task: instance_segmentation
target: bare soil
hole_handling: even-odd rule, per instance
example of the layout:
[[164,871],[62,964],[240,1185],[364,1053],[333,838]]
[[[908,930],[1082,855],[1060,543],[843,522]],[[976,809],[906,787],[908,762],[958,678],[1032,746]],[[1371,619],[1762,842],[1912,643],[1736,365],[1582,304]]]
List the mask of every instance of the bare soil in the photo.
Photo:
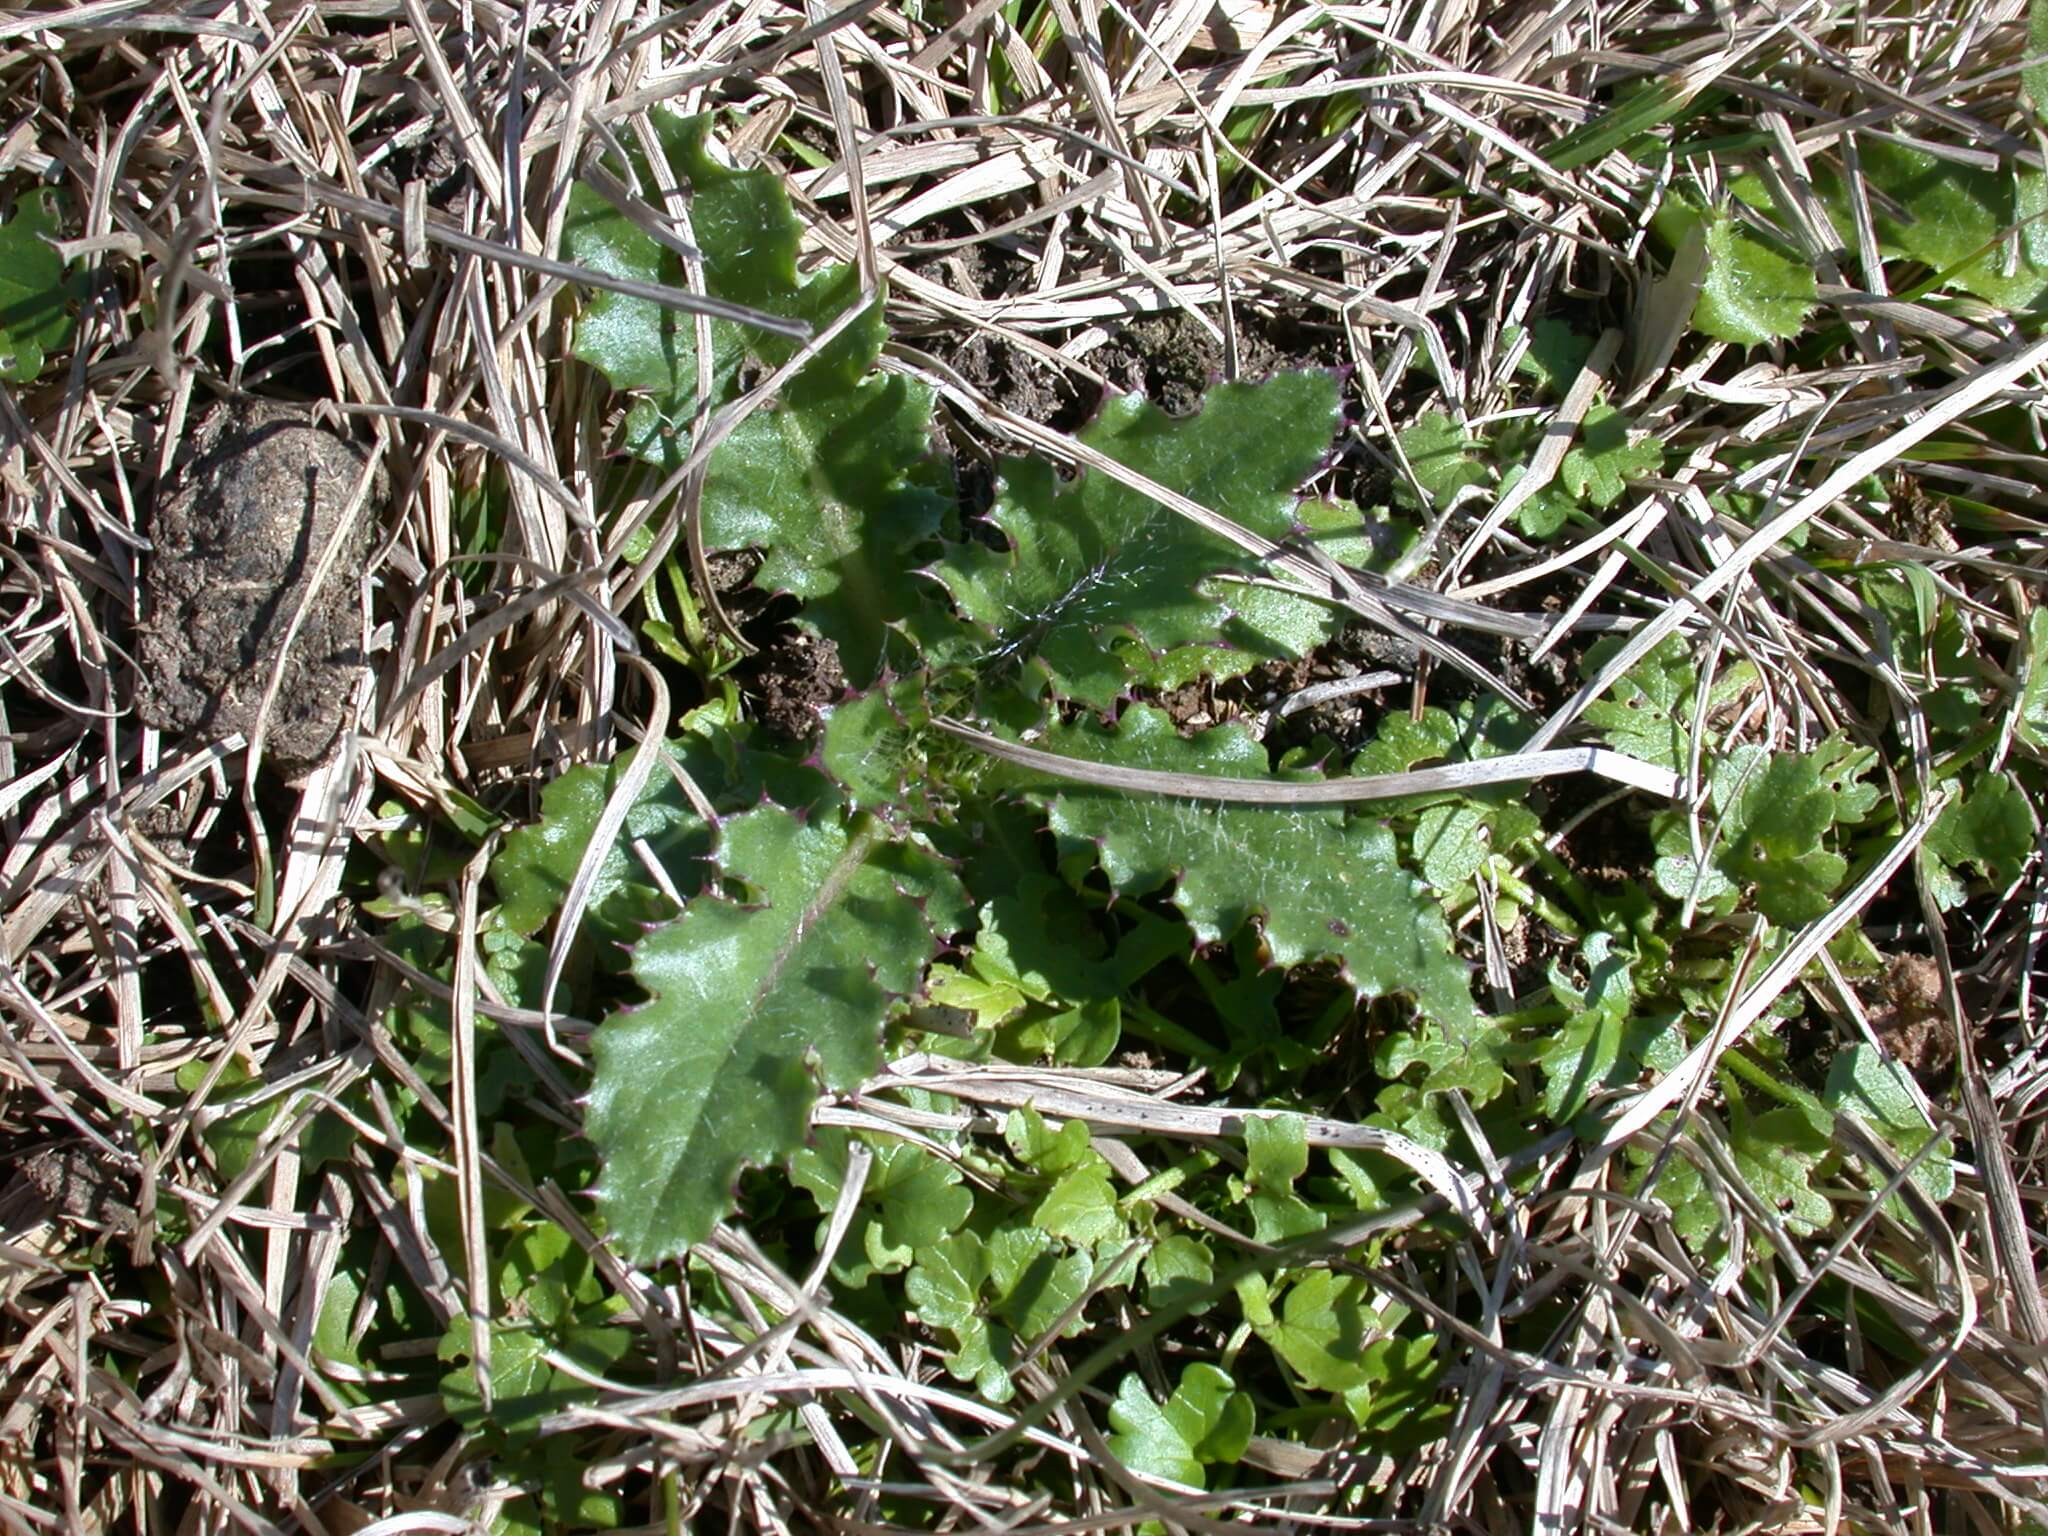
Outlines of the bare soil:
[[740,667],[740,680],[763,725],[773,733],[798,742],[817,734],[823,708],[840,700],[847,692],[847,678],[834,641],[793,627],[783,631]]

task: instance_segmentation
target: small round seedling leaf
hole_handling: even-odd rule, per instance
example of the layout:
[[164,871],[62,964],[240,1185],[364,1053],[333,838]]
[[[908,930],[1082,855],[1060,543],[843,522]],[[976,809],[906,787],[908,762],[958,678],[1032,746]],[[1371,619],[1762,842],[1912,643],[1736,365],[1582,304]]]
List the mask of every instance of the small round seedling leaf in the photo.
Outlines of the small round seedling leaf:
[[64,261],[50,241],[59,235],[55,191],[43,187],[18,198],[11,216],[0,222],[0,381],[28,384],[41,374],[48,354],[69,344],[76,324],[71,305],[76,296],[75,283],[67,280]]

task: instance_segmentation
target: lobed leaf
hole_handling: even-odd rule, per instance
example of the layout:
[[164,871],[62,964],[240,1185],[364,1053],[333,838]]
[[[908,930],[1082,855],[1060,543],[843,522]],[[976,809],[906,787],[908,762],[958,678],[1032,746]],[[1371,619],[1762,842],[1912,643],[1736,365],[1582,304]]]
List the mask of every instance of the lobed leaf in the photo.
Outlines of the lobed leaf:
[[[712,153],[708,119],[656,111],[651,118],[673,182],[688,188],[687,209],[707,294],[823,327],[852,306],[866,303],[861,316],[717,447],[707,465],[700,507],[708,550],[759,549],[765,555],[754,585],[805,600],[805,619],[837,643],[848,670],[864,683],[879,667],[887,626],[914,610],[924,595],[912,551],[937,532],[944,507],[929,449],[933,398],[925,387],[874,370],[886,334],[880,294],[864,301],[855,268],[829,265],[804,278],[796,269],[800,228],[780,181],[767,171],[734,169]],[[738,398],[750,369],[776,368],[795,354],[796,342],[722,321],[711,321],[711,398],[699,400],[695,318],[643,299],[607,291],[592,295],[577,321],[573,352],[637,398],[624,426],[627,451],[669,469],[682,460],[700,411]],[[679,286],[686,280],[681,256],[630,221],[592,188],[573,186],[563,245],[568,256],[604,273]],[[634,168],[650,196],[658,181],[642,162]]]
[[1847,873],[1847,860],[1823,845],[1834,822],[1836,798],[1806,754],[1766,754],[1756,746],[1742,746],[1715,766],[1715,799],[1725,818],[1716,862],[1732,881],[1753,886],[1758,910],[1777,921],[1794,924],[1814,921],[1829,909],[1832,893]]
[[[604,1374],[628,1355],[635,1340],[627,1329],[577,1322],[559,1329],[494,1323],[490,1326],[491,1400],[484,1402],[473,1364],[457,1366],[442,1377],[440,1387],[444,1407],[456,1421],[472,1432],[486,1430],[503,1446],[516,1450],[540,1434],[545,1417],[588,1402],[588,1376]],[[471,1345],[469,1318],[452,1318],[438,1348],[442,1361],[467,1358]],[[556,1366],[550,1357],[568,1359],[577,1369]]]
[[[973,544],[950,547],[934,572],[960,608],[988,636],[983,665],[1041,659],[1059,693],[1107,710],[1148,662],[1187,649],[1176,676],[1229,675],[1264,657],[1297,655],[1334,632],[1334,622],[1321,605],[1248,587],[1210,588],[1212,579],[1255,563],[1241,548],[1096,472],[1062,485],[1049,462],[1006,460],[990,521],[1008,538],[1006,550]],[[1319,371],[1280,375],[1262,384],[1225,384],[1212,390],[1198,415],[1174,419],[1135,395],[1111,402],[1080,438],[1092,449],[1276,541],[1297,531],[1297,487],[1326,455],[1338,418],[1336,381]],[[1133,660],[1119,653],[1119,642],[1136,647]]]
[[1684,1037],[1671,1018],[1639,1017],[1633,974],[1635,955],[1618,947],[1612,934],[1598,929],[1587,936],[1581,951],[1589,969],[1582,993],[1554,966],[1551,975],[1553,993],[1572,1004],[1571,1017],[1533,1057],[1545,1072],[1544,1106],[1553,1124],[1571,1124],[1596,1094],[1630,1086],[1647,1066],[1665,1070],[1676,1065],[1684,1050]]
[[[1914,1156],[1937,1132],[1908,1086],[1903,1067],[1867,1043],[1858,1040],[1842,1050],[1831,1065],[1822,1101],[1831,1109],[1854,1114],[1905,1157]],[[1934,1200],[1945,1200],[1955,1191],[1954,1163],[1938,1148],[1914,1169],[1911,1176]]]
[[1433,410],[1422,413],[1413,424],[1399,432],[1400,448],[1417,485],[1427,494],[1433,506],[1441,507],[1467,486],[1485,485],[1492,474],[1476,453],[1485,446],[1445,412]]
[[2029,799],[2009,773],[1986,773],[1967,792],[1946,805],[1918,851],[1918,865],[1941,909],[1950,910],[1967,900],[1968,890],[1958,871],[1971,864],[2001,888],[2014,882],[2037,845],[2038,821]]
[[1568,322],[1553,315],[1536,319],[1529,328],[1529,343],[1516,364],[1516,371],[1534,377],[1540,386],[1561,399],[1575,381],[1592,351],[1595,340],[1573,330]]
[[953,932],[968,920],[955,876],[933,856],[913,843],[891,841],[871,819],[818,813],[806,821],[771,805],[725,822],[716,861],[725,879],[744,882],[755,895],[745,904],[706,894],[692,901],[678,921],[648,933],[633,949],[633,972],[650,1001],[606,1020],[594,1037],[596,1068],[586,1123],[606,1162],[601,1198],[620,1247],[641,1260],[670,1256],[702,1238],[731,1207],[733,1182],[743,1167],[785,1158],[802,1144],[817,1087],[846,1088],[877,1069],[882,1018],[891,1001],[912,991],[936,947],[934,931]]
[[[601,937],[629,943],[645,925],[677,915],[668,890],[686,899],[702,887],[713,834],[694,810],[674,774],[657,766],[626,816],[619,838],[598,868],[585,913],[587,928]],[[580,765],[542,789],[540,821],[510,832],[490,867],[504,925],[516,934],[532,934],[559,912],[603,812],[632,760],[628,753],[610,763]],[[829,786],[816,770],[752,747],[746,727],[733,725],[722,706],[710,705],[692,713],[663,751],[723,812],[749,808],[766,796],[788,806],[810,806],[829,796]],[[658,862],[667,877],[668,891],[658,886],[635,850],[643,849]]]
[[1243,1119],[1248,1165],[1244,1177],[1231,1179],[1232,1195],[1249,1209],[1253,1220],[1254,1236],[1260,1243],[1276,1243],[1324,1229],[1328,1215],[1309,1205],[1295,1191],[1294,1184],[1307,1171],[1308,1159],[1304,1125],[1299,1115],[1282,1113],[1248,1115]]
[[[962,1227],[972,1210],[973,1196],[956,1165],[913,1143],[895,1137],[863,1136],[873,1159],[860,1189],[858,1205],[831,1270],[842,1285],[864,1286],[873,1275],[905,1271],[921,1252]],[[843,1192],[853,1136],[844,1131],[828,1127],[815,1133],[811,1144],[797,1153],[790,1163],[791,1179],[811,1193],[829,1218]]]
[[1256,1416],[1251,1397],[1237,1390],[1229,1374],[1208,1363],[1196,1362],[1184,1366],[1179,1384],[1164,1404],[1155,1401],[1137,1374],[1126,1375],[1109,1410],[1111,1451],[1133,1470],[1196,1488],[1206,1488],[1206,1465],[1236,1463],[1248,1447]]
[[989,1403],[1006,1403],[1015,1391],[1012,1374],[1020,1354],[1019,1341],[1030,1344],[1053,1327],[1087,1291],[1093,1266],[1085,1255],[1069,1251],[1045,1232],[1009,1226],[984,1239],[968,1228],[923,1251],[905,1281],[906,1294],[926,1326],[952,1334],[956,1343],[945,1364],[957,1379],[972,1382]]
[[1203,1242],[1185,1233],[1173,1233],[1157,1239],[1143,1259],[1141,1267],[1148,1303],[1156,1310],[1185,1306],[1196,1316],[1211,1309],[1214,1300],[1196,1300],[1211,1288],[1215,1279],[1213,1255]]
[[1691,318],[1694,328],[1716,339],[1749,346],[1798,335],[1818,295],[1813,267],[1780,253],[1744,229],[1737,220],[1724,212],[1704,216],[1708,270]]
[[1631,438],[1631,421],[1613,406],[1601,404],[1591,407],[1584,417],[1576,444],[1566,452],[1558,475],[1569,494],[1602,509],[1612,506],[1622,495],[1630,481],[1656,473],[1662,467],[1663,451],[1653,437]]
[[[1480,1032],[1463,964],[1454,956],[1443,914],[1399,861],[1393,837],[1384,825],[1334,808],[1222,805],[1072,786],[1050,796],[1049,821],[1068,854],[1096,860],[1119,892],[1137,896],[1173,883],[1173,899],[1202,943],[1222,942],[1256,919],[1273,965],[1287,967],[1322,958],[1336,961],[1360,995],[1412,995],[1423,1015],[1463,1038]],[[1201,775],[1264,777],[1267,773],[1265,749],[1237,726],[1220,727],[1184,741],[1161,710],[1139,704],[1126,710],[1114,730],[1060,726],[1046,734],[1049,749],[1088,760]]]
[[1263,1281],[1256,1283],[1254,1296],[1240,1295],[1253,1328],[1304,1385],[1319,1392],[1346,1393],[1370,1387],[1374,1375],[1365,1355],[1369,1341],[1382,1330],[1369,1285],[1358,1276],[1340,1276],[1324,1268],[1303,1272],[1287,1287],[1277,1312],[1265,1299]]
[[[1609,745],[1626,754],[1682,772],[1690,768],[1697,681],[1688,645],[1682,637],[1673,636],[1658,645],[1583,712],[1587,723],[1600,729]],[[1743,661],[1722,667],[1704,704],[1707,720],[1754,687],[1759,677],[1752,663]],[[1581,663],[1582,674],[1592,677],[1620,645],[1618,637],[1605,637],[1589,648]]]
[[1816,1114],[1788,1104],[1751,1117],[1737,1104],[1731,1106],[1730,1146],[1737,1170],[1755,1197],[1777,1213],[1788,1232],[1805,1236],[1828,1227],[1834,1215],[1828,1197],[1815,1187],[1815,1180],[1833,1149],[1826,1127],[1816,1123]]

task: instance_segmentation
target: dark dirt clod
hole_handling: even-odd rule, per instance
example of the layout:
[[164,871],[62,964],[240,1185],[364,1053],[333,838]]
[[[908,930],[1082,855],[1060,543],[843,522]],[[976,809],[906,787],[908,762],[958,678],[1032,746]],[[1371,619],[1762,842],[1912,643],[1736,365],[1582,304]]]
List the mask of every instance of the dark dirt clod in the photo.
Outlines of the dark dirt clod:
[[450,133],[430,133],[423,138],[395,147],[389,161],[392,174],[401,187],[415,179],[426,183],[426,202],[442,212],[460,214],[465,210],[473,183],[468,167]]
[[[1087,355],[1086,361],[1124,391],[1144,393],[1170,415],[1183,416],[1194,413],[1223,369],[1224,351],[1205,329],[1185,313],[1178,311],[1137,319],[1119,328],[1106,343]],[[1313,359],[1294,358],[1269,343],[1239,316],[1239,360],[1241,377],[1256,380],[1291,366],[1313,366]]]
[[1885,1047],[1922,1081],[1939,1081],[1953,1065],[1958,1050],[1944,1001],[1942,977],[1938,964],[1928,956],[1905,953],[1891,955],[1883,981],[1875,996],[1864,994],[1870,1024]]
[[1036,362],[997,338],[975,332],[954,344],[941,339],[928,343],[936,354],[948,359],[961,376],[993,402],[1030,419],[1070,431],[1085,422],[1099,404],[1100,391]]
[[194,429],[190,457],[158,491],[148,530],[153,546],[144,574],[146,616],[139,640],[138,712],[147,723],[165,731],[213,736],[252,731],[283,642],[301,605],[305,607],[269,717],[265,752],[286,773],[308,770],[331,754],[363,666],[358,592],[385,488],[381,473],[343,538],[327,579],[307,603],[310,579],[367,462],[364,450],[290,405],[249,400],[215,406]]
[[768,730],[789,739],[802,741],[817,733],[820,709],[840,699],[848,684],[835,642],[792,629],[751,657],[739,671],[744,688],[758,705],[757,717]]
[[[1175,311],[1141,317],[1110,327],[1108,338],[1080,359],[1086,370],[1106,381],[1107,388],[1090,383],[1083,374],[1065,373],[1034,360],[1000,338],[984,332],[933,336],[922,341],[993,402],[1060,431],[1076,431],[1094,417],[1107,394],[1141,393],[1172,415],[1191,415],[1223,372],[1224,350],[1205,327],[1183,312]],[[1295,338],[1279,339],[1275,324],[1248,308],[1238,314],[1240,377],[1256,381],[1289,368],[1327,366],[1322,353],[1294,345]],[[990,298],[1005,285],[980,282],[981,266],[960,259],[981,254],[970,250],[933,265],[934,273],[956,289]]]
[[707,554],[705,563],[716,595],[730,606],[735,600],[750,592],[752,582],[762,563],[759,551],[744,549],[733,551],[714,551]]
[[108,1229],[122,1236],[134,1232],[140,1223],[137,1211],[120,1197],[131,1188],[125,1176],[105,1169],[90,1149],[82,1145],[44,1148],[23,1158],[16,1169],[21,1182],[47,1210],[89,1227]]

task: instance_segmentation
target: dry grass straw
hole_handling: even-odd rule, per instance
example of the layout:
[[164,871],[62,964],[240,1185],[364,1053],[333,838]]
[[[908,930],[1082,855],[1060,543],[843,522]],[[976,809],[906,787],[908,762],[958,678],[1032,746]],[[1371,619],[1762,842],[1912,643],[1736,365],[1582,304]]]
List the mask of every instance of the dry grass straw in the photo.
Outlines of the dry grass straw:
[[[343,894],[344,861],[390,801],[432,810],[471,794],[523,816],[546,777],[663,724],[668,709],[632,657],[635,529],[701,557],[688,478],[615,506],[604,495],[614,400],[567,356],[572,283],[556,254],[568,187],[604,145],[641,140],[654,107],[723,110],[737,153],[786,168],[816,250],[888,285],[901,369],[970,340],[990,367],[944,370],[948,438],[968,458],[1016,444],[1031,403],[1099,389],[1092,357],[1134,315],[1172,316],[1233,375],[1285,354],[1348,365],[1361,412],[1351,450],[1408,477],[1394,434],[1425,405],[1480,418],[1502,402],[1511,332],[1565,299],[1634,314],[1611,381],[1678,467],[1562,554],[1529,550],[1483,502],[1433,508],[1434,566],[1449,597],[1538,616],[1524,647],[1566,647],[1593,610],[1689,631],[1704,665],[1744,655],[1770,683],[1741,733],[1779,748],[1871,717],[1867,682],[1914,739],[1916,690],[1880,659],[1854,593],[1765,538],[1741,544],[1704,496],[1737,485],[1793,507],[1819,550],[1915,559],[1991,632],[2018,635],[2041,572],[2039,466],[1986,441],[1983,460],[1915,468],[1999,511],[2006,535],[1970,550],[1899,538],[1832,493],[1896,465],[1911,424],[2005,400],[2037,413],[2040,381],[2009,320],[1886,295],[1866,225],[1849,271],[1816,252],[1841,363],[1805,378],[1764,367],[1731,391],[1721,349],[1681,335],[1690,294],[1644,284],[1655,176],[1618,153],[1558,171],[1541,150],[1629,80],[1720,90],[1767,127],[1782,185],[1868,131],[1964,157],[2040,155],[2015,103],[2018,3],[1715,9],[1056,0],[1021,14],[993,3],[827,6],[315,0],[286,6],[112,0],[0,15],[0,178],[64,188],[93,291],[65,368],[0,393],[0,1126],[17,1168],[0,1290],[0,1525],[18,1531],[455,1529],[488,1511],[431,1395],[363,1406],[312,1335],[344,1262],[401,1268],[427,1303],[422,1352],[450,1318],[484,1318],[483,1192],[510,1188],[592,1246],[661,1385],[600,1391],[550,1428],[591,1431],[599,1482],[671,1490],[678,1519],[871,1531],[891,1489],[960,1528],[1077,1533],[1165,1515],[1182,1529],[1305,1528],[1987,1530],[2042,1516],[2048,1331],[2035,1272],[2043,1183],[2038,874],[1982,916],[1974,975],[1958,976],[1937,921],[1928,1011],[1963,1050],[1958,1193],[1938,1210],[1852,1120],[1841,1124],[1843,1230],[1801,1239],[1729,1153],[1713,1079],[1719,1054],[1786,992],[1867,1033],[1857,995],[1783,963],[1750,978],[1720,1029],[1598,1147],[1556,1137],[1462,1175],[1490,1221],[1371,1268],[1373,1282],[1435,1320],[1460,1386],[1451,1436],[1401,1461],[1261,1439],[1248,1458],[1271,1485],[1204,1497],[1148,1486],[1105,1454],[1099,1397],[1058,1388],[1068,1362],[1045,1350],[1020,1375],[1050,1406],[1021,1436],[1071,1469],[1068,1500],[1028,1500],[966,1451],[1013,1421],[956,1389],[921,1346],[869,1335],[734,1228],[701,1254],[759,1330],[752,1338],[596,1246],[567,1193],[521,1187],[480,1134],[468,1042],[481,1012],[531,1048],[565,1135],[576,1127],[575,1072],[480,984],[471,933],[458,946],[454,1092],[424,1082],[380,1022],[404,989],[441,987],[383,948]],[[395,488],[364,599],[375,668],[344,756],[290,788],[252,783],[241,743],[163,740],[130,713],[143,510],[205,403],[233,391],[330,399],[377,441]],[[1121,1177],[1151,1172],[1127,1140],[1226,1135],[1227,1112],[1177,1103],[1155,1075],[1047,1071],[1036,1088],[1094,1126]],[[1625,1193],[1625,1152],[1685,1165],[1759,1264],[1702,1268],[1657,1202]],[[914,1113],[884,1080],[819,1118],[906,1136],[986,1122],[1003,1085],[960,1079],[953,1118]],[[296,1137],[359,1080],[373,1085],[349,1162],[306,1173]],[[1867,1298],[1926,1351],[1910,1377],[1879,1380],[1844,1287]],[[280,1110],[233,1178],[202,1130],[254,1094]],[[482,550],[463,511],[489,463],[511,470],[502,537]],[[437,1244],[420,1193],[427,1168],[460,1190],[462,1244]],[[390,1104],[406,1090],[447,1133],[438,1153],[405,1144]],[[1808,958],[1873,895],[1867,880],[1807,938]],[[1524,1320],[1564,1298],[1570,1325],[1532,1339]],[[883,1431],[882,1465],[859,1462],[843,1433]],[[1756,440],[1783,446],[1734,473],[1723,451]],[[557,1019],[552,1043],[574,1061],[588,1027]],[[786,1404],[806,1435],[750,1436]],[[1444,1208],[1438,1196],[1380,1223],[1398,1229]],[[642,188],[649,228],[680,205]],[[1258,1245],[1189,1206],[1224,1243]],[[1660,1142],[1649,1108],[1682,1111]]]

